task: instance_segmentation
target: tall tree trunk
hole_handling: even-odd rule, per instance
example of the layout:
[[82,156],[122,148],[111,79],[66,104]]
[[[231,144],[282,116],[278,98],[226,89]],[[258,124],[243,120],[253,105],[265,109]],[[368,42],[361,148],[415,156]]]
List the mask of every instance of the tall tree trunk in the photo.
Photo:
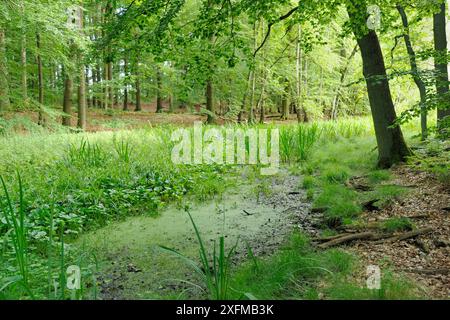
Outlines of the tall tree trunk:
[[301,123],[302,121],[307,122],[307,114],[302,103],[302,76],[303,78],[302,69],[302,54],[301,45],[302,31],[300,23],[298,26],[298,33],[296,43],[296,94],[295,109],[298,123]]
[[26,40],[26,36],[22,34],[21,45],[21,83],[22,99],[25,106],[28,106],[28,89],[27,72],[27,57]]
[[45,120],[44,115],[41,109],[43,104],[44,104],[44,94],[43,73],[43,68],[40,51],[41,47],[40,35],[38,32],[36,35],[37,60],[38,74],[38,101],[40,105],[39,110],[39,116],[38,123],[39,125],[43,125],[45,124]]
[[366,17],[367,7],[362,4],[356,4],[354,0],[352,3],[347,5],[347,9],[354,32],[360,49],[363,62],[363,71],[366,82],[377,142],[379,155],[378,160],[378,166],[382,168],[388,168],[396,163],[404,161],[410,152],[404,140],[400,126],[391,127],[396,119],[396,114],[394,105],[392,99],[383,56],[379,41],[376,32],[365,28],[361,31],[361,24],[364,20],[361,22],[361,17]]
[[135,111],[137,111],[137,112],[142,110],[141,101],[141,94],[139,68],[139,63],[137,60],[135,68],[136,72],[136,80],[135,84],[136,90],[136,102]]
[[102,83],[103,91],[102,104],[102,108],[107,109],[109,104],[108,100],[109,94],[108,86],[107,82],[109,78],[108,72],[108,68],[107,63],[103,63],[103,74]]
[[128,60],[126,57],[124,60],[124,75],[125,79],[124,94],[123,105],[123,109],[124,111],[128,111],[128,85],[127,81],[128,77]]
[[73,82],[71,77],[66,71],[65,78],[65,82],[64,86],[65,88],[64,92],[63,109],[64,114],[62,120],[62,124],[65,126],[71,126],[72,103],[72,98]]
[[[248,122],[250,123],[254,123],[255,119],[254,110],[255,99],[256,83],[256,66],[253,66],[254,68],[251,73],[251,91],[250,106],[250,110],[248,118]],[[253,51],[256,51],[257,47],[257,43],[258,33],[259,27],[258,27],[256,22],[254,22],[253,29]],[[253,58],[253,63],[256,64],[256,57]]]
[[113,76],[113,64],[110,60],[107,64],[107,73],[108,77],[107,79],[109,83],[107,87],[108,99],[107,98],[108,104],[107,108],[112,110],[114,102],[114,97],[112,84]]
[[[79,76],[78,97],[78,120],[77,125],[79,129],[85,130],[86,128],[86,88],[85,69],[83,64],[79,68]],[[80,59],[81,61],[81,56]]]
[[92,69],[88,66],[86,66],[85,69],[85,77],[86,93],[87,109],[92,108],[93,104],[93,98],[91,85],[92,73]]
[[[86,81],[85,66],[83,62],[84,57],[82,53],[79,53],[78,57],[79,71],[78,100],[78,120],[77,125],[79,129],[86,130]],[[82,9],[78,9],[79,19],[79,29],[81,34],[83,34],[83,25],[84,27],[83,18],[83,13]]]
[[288,120],[289,116],[289,107],[290,107],[288,99],[289,93],[289,81],[286,77],[285,82],[285,89],[283,93],[282,102],[282,114],[281,119],[284,120]]
[[0,112],[9,109],[10,105],[8,74],[7,59],[6,55],[5,32],[0,25]]
[[162,95],[162,76],[161,71],[159,66],[157,66],[156,74],[157,86],[157,102],[156,111],[157,113],[161,113],[163,112]]
[[214,116],[212,115],[214,112],[214,100],[213,93],[214,95],[213,88],[212,80],[208,79],[206,85],[206,94],[205,92],[206,98],[206,109],[211,113],[208,113],[207,119],[207,123],[211,124],[212,123],[214,122]]
[[447,47],[446,24],[446,3],[442,1],[440,12],[434,15],[433,19],[434,29],[434,39],[436,55],[435,57],[436,87],[439,107],[437,111],[438,128],[440,123],[445,117],[450,116],[450,107],[449,84],[448,63],[446,58],[447,56]]
[[99,63],[97,63],[96,68],[96,80],[98,84],[101,84],[98,87],[97,98],[96,96],[97,103],[97,107],[100,108],[104,108],[104,86],[102,82],[103,78],[102,80],[101,64]]
[[406,13],[404,9],[401,5],[397,5],[397,9],[401,17],[404,30],[403,36],[409,57],[411,72],[413,79],[415,83],[418,88],[420,94],[421,116],[421,137],[424,141],[427,137],[427,120],[426,97],[426,88],[425,84],[420,75],[420,71],[419,71],[416,58],[416,54],[411,42],[410,35],[410,31],[408,19]]

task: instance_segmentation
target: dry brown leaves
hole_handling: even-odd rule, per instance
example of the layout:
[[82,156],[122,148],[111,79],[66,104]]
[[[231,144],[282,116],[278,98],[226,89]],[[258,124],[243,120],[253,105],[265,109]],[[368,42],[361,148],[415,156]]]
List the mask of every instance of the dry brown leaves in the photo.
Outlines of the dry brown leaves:
[[[450,213],[448,208],[450,204],[450,189],[439,182],[429,173],[414,170],[407,166],[399,166],[393,169],[394,183],[398,185],[410,187],[411,191],[400,200],[395,201],[389,206],[379,211],[366,212],[362,218],[368,222],[374,222],[396,217],[409,217],[420,216],[420,218],[412,219],[417,228],[432,227],[435,231],[430,234],[420,236],[415,239],[390,243],[379,243],[359,241],[350,249],[358,254],[366,264],[388,264],[398,273],[402,273],[422,286],[426,294],[431,298],[450,298],[450,274],[443,272],[450,269]],[[422,274],[431,270],[437,274]]]

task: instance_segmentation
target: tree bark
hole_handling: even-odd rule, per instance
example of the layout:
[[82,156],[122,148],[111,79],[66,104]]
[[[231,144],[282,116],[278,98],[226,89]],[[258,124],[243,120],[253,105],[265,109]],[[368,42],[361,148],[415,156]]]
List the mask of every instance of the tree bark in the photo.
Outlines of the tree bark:
[[434,39],[436,55],[435,58],[436,83],[436,87],[439,107],[437,111],[438,128],[439,124],[445,117],[450,116],[449,80],[448,68],[446,59],[447,53],[446,19],[446,6],[445,2],[442,2],[439,13],[434,14],[433,20],[434,28]]
[[0,112],[8,110],[10,106],[9,88],[8,77],[8,72],[6,52],[5,35],[5,31],[0,26]]
[[123,105],[123,109],[124,111],[128,111],[128,85],[127,81],[128,73],[128,60],[126,57],[124,60],[124,71],[125,81],[124,94]]
[[70,75],[66,73],[65,77],[65,85],[63,107],[63,112],[65,113],[62,118],[62,124],[65,126],[71,126],[72,103],[72,98],[73,82]]
[[139,69],[139,62],[136,62],[135,71],[136,69],[136,78],[135,85],[136,93],[135,97],[136,101],[135,111],[137,112],[142,111],[141,100],[141,90],[140,86]]
[[361,23],[365,23],[365,21],[361,22],[358,18],[365,17],[367,10],[366,6],[352,2],[353,6],[347,7],[348,14],[360,49],[363,62],[363,73],[365,77],[375,131],[378,149],[378,166],[381,168],[390,168],[394,163],[402,162],[411,154],[406,144],[400,126],[391,127],[396,119],[396,114],[387,77],[384,59],[376,31],[365,29],[361,30]]
[[413,79],[415,83],[418,88],[420,95],[421,117],[421,137],[424,141],[427,137],[427,120],[426,97],[426,88],[425,84],[420,75],[417,63],[416,54],[411,42],[410,35],[410,31],[408,19],[406,13],[404,9],[401,5],[397,5],[397,9],[401,17],[404,30],[403,36],[409,57],[411,72]]
[[301,43],[302,31],[300,23],[298,26],[298,34],[296,44],[296,94],[295,109],[298,123],[301,123],[302,121],[307,122],[307,114],[302,104],[302,56]]
[[214,113],[214,100],[213,93],[214,95],[213,88],[212,80],[208,78],[206,85],[206,109],[211,113],[208,113],[207,120],[207,124],[208,122],[210,124],[214,122],[214,118],[212,114]]
[[107,71],[108,79],[107,77],[108,83],[107,88],[108,100],[107,98],[108,104],[107,108],[112,109],[113,107],[114,101],[114,97],[112,84],[113,76],[113,64],[110,60],[107,64]]
[[156,113],[161,113],[163,112],[162,95],[162,76],[161,71],[159,66],[157,66],[156,76],[157,84],[157,104]]
[[289,83],[287,77],[285,80],[285,91],[283,92],[282,103],[282,117],[281,115],[282,120],[288,120],[289,116],[289,107],[290,107],[288,99],[289,95],[288,93],[289,91]]
[[[87,129],[86,128],[86,80],[85,67],[83,61],[83,54],[79,53],[78,57],[79,71],[78,100],[78,116],[77,127],[83,130]],[[79,29],[81,34],[83,34],[83,25],[84,27],[83,18],[83,13],[82,9],[78,9],[79,15]]]
[[40,51],[41,46],[40,35],[38,32],[36,35],[37,60],[38,74],[38,101],[40,105],[41,105],[39,109],[38,122],[39,125],[43,125],[45,124],[45,120],[41,107],[44,103],[44,94],[43,73],[43,68]]

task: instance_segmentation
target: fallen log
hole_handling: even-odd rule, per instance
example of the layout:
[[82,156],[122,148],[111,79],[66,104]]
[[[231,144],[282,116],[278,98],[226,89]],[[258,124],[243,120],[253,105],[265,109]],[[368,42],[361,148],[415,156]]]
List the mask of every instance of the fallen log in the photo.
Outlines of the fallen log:
[[376,236],[373,232],[364,232],[360,233],[352,234],[340,237],[324,243],[318,245],[319,248],[324,249],[355,240],[371,239],[372,238]]
[[375,243],[384,243],[386,242],[391,243],[393,242],[405,240],[416,237],[420,235],[426,234],[432,232],[433,230],[432,228],[428,227],[429,228],[425,228],[412,231],[408,232],[384,239],[378,241]]

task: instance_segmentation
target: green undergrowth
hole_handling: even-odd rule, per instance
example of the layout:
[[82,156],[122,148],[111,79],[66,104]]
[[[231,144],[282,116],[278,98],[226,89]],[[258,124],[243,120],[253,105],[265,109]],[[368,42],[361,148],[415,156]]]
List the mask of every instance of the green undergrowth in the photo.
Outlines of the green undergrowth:
[[340,249],[332,249],[324,251],[315,251],[311,245],[310,240],[303,234],[295,233],[285,247],[269,257],[252,260],[238,269],[233,275],[231,286],[235,299],[242,298],[243,294],[249,292],[258,299],[415,299],[420,297],[414,285],[404,278],[393,274],[388,269],[382,270],[381,287],[378,291],[367,289],[364,282],[357,279],[356,275],[361,268],[355,256]]
[[[389,170],[380,170],[376,168],[377,158],[377,152],[373,149],[376,145],[374,138],[362,136],[322,143],[314,149],[308,160],[301,165],[301,172],[305,175],[301,186],[307,190],[308,197],[313,203],[313,207],[322,209],[325,215],[324,228],[328,222],[338,220],[338,224],[347,224],[358,218],[364,210],[363,204],[371,200],[375,200],[373,205],[379,209],[383,208],[407,193],[408,189],[391,183],[392,177]],[[364,189],[358,189],[358,185],[363,185]]]

